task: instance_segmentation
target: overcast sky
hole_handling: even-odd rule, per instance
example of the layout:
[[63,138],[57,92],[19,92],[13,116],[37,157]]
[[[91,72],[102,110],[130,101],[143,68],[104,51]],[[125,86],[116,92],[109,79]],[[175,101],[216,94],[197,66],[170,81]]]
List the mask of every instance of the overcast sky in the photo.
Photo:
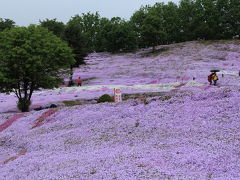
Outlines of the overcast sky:
[[[158,2],[167,2],[170,0],[0,0],[0,18],[7,18],[15,21],[17,25],[24,26],[31,24],[38,24],[39,20],[58,18],[56,19],[65,23],[74,15],[79,14],[90,12],[94,13],[98,11],[101,17],[105,17],[109,18],[118,16],[128,20],[135,11],[139,9],[143,5],[152,5]],[[171,0],[174,2],[178,2],[178,0]]]

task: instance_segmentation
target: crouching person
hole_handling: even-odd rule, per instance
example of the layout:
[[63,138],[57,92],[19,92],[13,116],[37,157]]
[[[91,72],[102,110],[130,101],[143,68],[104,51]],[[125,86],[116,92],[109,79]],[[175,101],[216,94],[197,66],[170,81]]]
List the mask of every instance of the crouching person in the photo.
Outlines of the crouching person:
[[216,85],[218,80],[218,77],[216,73],[213,73],[212,75],[213,85]]

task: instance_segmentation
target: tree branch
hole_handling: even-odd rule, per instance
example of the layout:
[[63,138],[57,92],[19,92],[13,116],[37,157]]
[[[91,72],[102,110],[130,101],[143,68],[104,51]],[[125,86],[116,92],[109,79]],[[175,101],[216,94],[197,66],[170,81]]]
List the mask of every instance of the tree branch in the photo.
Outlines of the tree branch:
[[18,90],[19,98],[22,98],[21,93],[20,83],[18,81]]
[[14,89],[14,92],[18,99],[20,99],[20,98],[16,89]]
[[30,87],[30,91],[28,99],[30,101],[32,94],[34,90],[35,83],[33,82],[32,82]]

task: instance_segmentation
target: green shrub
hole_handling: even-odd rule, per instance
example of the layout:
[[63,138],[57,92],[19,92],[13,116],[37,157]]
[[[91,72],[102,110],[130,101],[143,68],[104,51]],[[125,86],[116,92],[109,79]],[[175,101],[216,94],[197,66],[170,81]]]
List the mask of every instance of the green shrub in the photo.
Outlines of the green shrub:
[[81,104],[77,101],[65,100],[67,101],[61,101],[67,106],[72,106],[79,105]]
[[97,101],[97,103],[109,102],[113,102],[113,98],[109,95],[107,94],[105,94],[101,96]]

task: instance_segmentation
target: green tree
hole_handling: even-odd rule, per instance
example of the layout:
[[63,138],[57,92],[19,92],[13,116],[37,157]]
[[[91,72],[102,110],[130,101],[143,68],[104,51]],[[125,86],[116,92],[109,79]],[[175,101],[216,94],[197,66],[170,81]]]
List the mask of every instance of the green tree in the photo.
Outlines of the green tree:
[[233,18],[231,14],[229,14],[230,12],[230,7],[229,0],[217,0],[216,5],[218,21],[217,20],[218,26],[218,38],[221,39],[231,38],[232,34],[231,29],[232,31],[232,27],[229,20],[232,18]]
[[179,37],[181,41],[187,41],[192,40],[194,39],[194,35],[193,30],[194,30],[193,21],[194,15],[195,17],[194,10],[194,1],[192,0],[181,0],[179,4],[178,13],[180,20],[179,25],[180,23],[180,37]]
[[0,18],[0,31],[2,31],[6,29],[11,29],[9,28],[15,27],[15,22],[12,20],[8,19],[4,19]]
[[154,11],[150,12],[144,20],[144,23],[142,27],[142,38],[145,43],[147,47],[152,47],[153,49],[153,51],[155,51],[155,47],[160,44],[163,44],[165,41],[166,35],[166,31],[165,33],[164,28],[162,25],[162,16],[157,15],[157,14],[154,9]]
[[[119,27],[117,31],[115,36],[116,36],[116,43],[118,47],[118,51],[129,52],[134,51],[137,47],[137,36],[130,23],[124,21],[123,23],[119,24]],[[120,38],[117,39],[117,37],[118,37]]]
[[46,19],[42,21],[40,21],[40,26],[41,26],[47,29],[57,36],[63,39],[64,35],[65,28],[65,24],[63,22],[59,22],[55,19]]
[[141,8],[134,13],[131,17],[129,22],[133,29],[133,30],[135,33],[137,40],[137,45],[139,48],[143,48],[147,46],[146,45],[143,39],[142,28],[144,24],[144,21],[147,16],[148,13],[151,8],[150,6],[142,6]]
[[79,19],[73,18],[69,20],[66,26],[64,34],[64,39],[73,50],[75,62],[74,64],[70,65],[70,70],[69,85],[72,85],[73,80],[72,78],[73,72],[73,68],[85,63],[84,61],[84,57],[89,53],[88,45],[87,47],[88,41],[86,36],[83,32],[83,29],[81,25],[78,20]]
[[98,52],[102,52],[107,51],[107,43],[108,45],[107,34],[110,30],[111,32],[111,23],[109,19],[105,18],[101,18],[100,20],[98,32],[96,35],[95,50]]
[[162,26],[163,26],[166,33],[166,42],[167,44],[175,42],[179,42],[181,40],[180,37],[180,23],[179,25],[180,19],[178,13],[178,6],[172,2],[168,2],[170,3],[163,5],[162,10],[163,22]]
[[6,93],[14,92],[18,99],[18,106],[22,112],[28,111],[33,91],[42,88],[50,88],[57,87],[62,81],[62,77],[63,73],[67,73],[67,68],[75,62],[72,53],[72,51],[67,44],[44,28],[32,25],[28,27],[20,27],[14,28],[0,32],[0,91]]
[[89,52],[88,44],[88,40],[86,35],[83,30],[83,28],[79,20],[79,18],[73,17],[73,18],[69,20],[67,24],[65,29],[64,36],[65,41],[67,41],[69,45],[73,50],[73,52],[75,56],[75,62],[74,66],[77,67],[81,64],[84,64],[84,58]]
[[194,28],[194,31],[193,29],[195,39],[216,39],[217,37],[217,29],[218,17],[216,16],[217,12],[215,4],[217,2],[214,0],[196,0],[195,4],[194,5],[194,15],[192,24]]
[[165,23],[164,15],[164,11],[163,6],[164,8],[164,3],[157,3],[152,7],[148,6],[142,7],[137,11],[134,13],[130,20],[130,21],[137,36],[137,40],[139,47],[152,47],[154,52],[156,46],[160,44],[163,44],[167,42],[167,33],[165,25],[167,24],[167,22]]
[[130,24],[119,17],[115,17],[110,20],[103,18],[100,23],[100,30],[97,36],[98,42],[101,48],[97,49],[103,51],[108,51],[113,53],[118,52],[125,52],[132,51],[136,49],[136,36]]
[[[96,36],[99,30],[100,16],[98,13],[93,14],[89,12],[88,13],[84,13],[80,16],[81,15],[76,15],[72,17],[68,23],[68,29],[70,28],[74,28],[76,32],[78,28],[78,30],[77,35],[78,33],[79,38],[83,39],[84,37],[84,51],[86,51],[87,52],[83,54],[87,54],[92,52],[95,51],[96,47]],[[69,34],[67,34],[67,37],[69,41]],[[73,37],[76,38],[76,36]]]
[[89,12],[87,14],[83,13],[81,19],[81,24],[83,31],[83,32],[87,38],[87,43],[88,51],[91,52],[95,51],[96,49],[96,37],[99,31],[100,19],[100,15],[97,13],[94,14]]
[[227,15],[226,20],[229,24],[230,30],[228,30],[229,34],[228,38],[232,38],[232,36],[239,35],[240,35],[240,10],[239,12],[240,6],[240,1],[238,0],[228,0],[229,5],[228,3],[229,10],[225,15],[226,17]]

